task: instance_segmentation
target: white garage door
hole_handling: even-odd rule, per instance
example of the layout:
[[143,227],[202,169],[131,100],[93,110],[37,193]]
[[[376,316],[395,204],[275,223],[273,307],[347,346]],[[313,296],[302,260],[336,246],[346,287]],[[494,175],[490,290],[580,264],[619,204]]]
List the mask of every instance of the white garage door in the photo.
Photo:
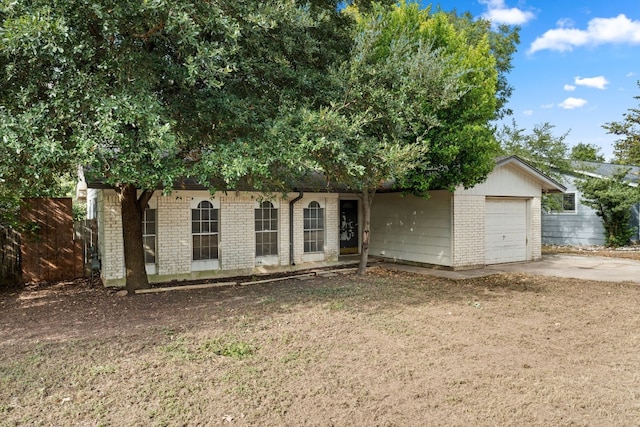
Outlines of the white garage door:
[[527,200],[487,198],[486,202],[485,245],[485,264],[493,264],[523,261],[527,260]]

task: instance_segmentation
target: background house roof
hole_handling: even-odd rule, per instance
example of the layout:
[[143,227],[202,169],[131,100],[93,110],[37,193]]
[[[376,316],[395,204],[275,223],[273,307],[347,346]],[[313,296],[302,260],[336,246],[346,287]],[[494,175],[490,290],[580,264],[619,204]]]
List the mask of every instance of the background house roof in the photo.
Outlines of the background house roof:
[[638,184],[640,180],[640,166],[624,165],[605,163],[581,161],[572,161],[572,166],[575,172],[582,175],[604,178],[611,178],[617,173],[622,170],[628,170],[625,176],[625,181],[631,183]]

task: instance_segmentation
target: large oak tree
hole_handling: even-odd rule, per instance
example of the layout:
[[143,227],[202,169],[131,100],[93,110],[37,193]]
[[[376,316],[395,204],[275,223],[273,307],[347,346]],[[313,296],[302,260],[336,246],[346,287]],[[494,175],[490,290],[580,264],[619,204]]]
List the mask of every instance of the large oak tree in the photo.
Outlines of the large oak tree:
[[[86,166],[90,175],[114,187],[121,201],[127,288],[130,292],[148,286],[142,246],[142,214],[155,189],[170,188],[177,179],[192,176],[219,186],[232,185],[241,177],[252,176],[255,183],[263,183],[272,170],[283,170],[289,163],[281,141],[271,140],[268,128],[282,106],[315,105],[328,68],[346,51],[349,41],[345,34],[347,19],[338,11],[336,2],[287,0],[262,2],[155,0],[31,0],[0,3],[0,138],[4,142],[0,171],[0,181],[22,183],[12,190],[14,195],[34,184],[51,185],[61,171],[75,171],[76,163]],[[20,168],[10,162],[20,160]]]

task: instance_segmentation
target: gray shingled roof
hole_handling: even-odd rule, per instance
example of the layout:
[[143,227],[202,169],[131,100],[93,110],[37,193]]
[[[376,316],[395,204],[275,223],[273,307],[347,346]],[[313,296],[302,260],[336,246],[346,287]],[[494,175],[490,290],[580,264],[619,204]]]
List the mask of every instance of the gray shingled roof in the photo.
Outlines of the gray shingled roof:
[[640,166],[621,165],[617,164],[593,162],[581,161],[574,161],[571,161],[572,166],[577,173],[601,177],[609,178],[614,176],[614,174],[621,170],[628,170],[624,180],[630,183],[638,183],[640,180]]

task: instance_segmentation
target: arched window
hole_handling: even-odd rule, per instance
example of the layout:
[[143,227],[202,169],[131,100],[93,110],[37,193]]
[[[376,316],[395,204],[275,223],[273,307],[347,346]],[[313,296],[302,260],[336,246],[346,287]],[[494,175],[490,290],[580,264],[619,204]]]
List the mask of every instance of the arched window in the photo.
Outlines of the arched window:
[[208,201],[202,201],[198,204],[196,209],[192,209],[192,232],[193,248],[192,257],[193,261],[204,260],[218,259],[218,238],[219,226],[218,209],[214,209],[213,205]]
[[278,211],[271,202],[265,201],[261,203],[259,208],[255,210],[256,253],[256,256],[261,256],[278,255]]
[[304,253],[322,252],[324,249],[324,210],[317,201],[309,202],[308,208],[304,208]]

